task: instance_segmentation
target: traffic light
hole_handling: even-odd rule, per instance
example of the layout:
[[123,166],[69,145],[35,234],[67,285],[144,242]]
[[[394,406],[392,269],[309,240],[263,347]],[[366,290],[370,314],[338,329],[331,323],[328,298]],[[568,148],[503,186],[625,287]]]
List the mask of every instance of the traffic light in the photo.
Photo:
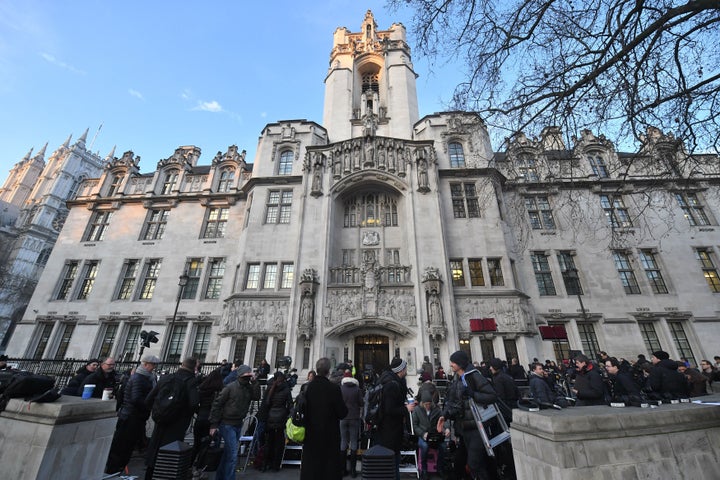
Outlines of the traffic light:
[[141,339],[141,345],[144,347],[150,347],[150,343],[157,343],[158,341],[157,334],[158,336],[159,332],[151,331],[147,331],[143,330],[140,335]]

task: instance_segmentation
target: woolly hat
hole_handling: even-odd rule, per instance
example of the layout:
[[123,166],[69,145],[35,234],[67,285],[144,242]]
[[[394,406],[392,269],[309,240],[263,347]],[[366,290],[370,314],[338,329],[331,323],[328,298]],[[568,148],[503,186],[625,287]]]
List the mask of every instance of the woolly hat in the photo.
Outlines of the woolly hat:
[[656,351],[651,354],[654,356],[659,360],[664,360],[669,359],[669,355],[667,352],[660,350]]
[[502,370],[503,364],[502,360],[498,358],[494,358],[489,361],[489,366],[498,371]]
[[463,368],[467,366],[470,362],[469,356],[465,351],[460,350],[453,353],[450,357],[450,361],[454,363]]
[[432,394],[428,391],[423,391],[421,394],[420,398],[420,402],[422,403],[429,402],[433,403],[433,398]]
[[390,365],[390,368],[393,373],[399,373],[407,368],[407,362],[404,360],[400,358],[396,357],[392,361]]
[[237,369],[237,376],[240,377],[247,376],[251,376],[252,374],[252,370],[250,366],[242,364],[244,365],[240,365]]

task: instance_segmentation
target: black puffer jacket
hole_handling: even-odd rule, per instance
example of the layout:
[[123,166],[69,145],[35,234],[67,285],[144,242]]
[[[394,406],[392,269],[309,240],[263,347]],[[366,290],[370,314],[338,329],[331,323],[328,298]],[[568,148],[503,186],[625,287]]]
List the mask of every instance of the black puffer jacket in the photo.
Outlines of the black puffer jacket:
[[360,417],[360,412],[363,405],[363,394],[359,387],[359,382],[355,378],[349,377],[342,378],[341,387],[341,391],[344,402],[348,410],[347,415],[343,418],[346,420],[358,420]]
[[462,429],[473,429],[477,428],[475,424],[469,402],[471,397],[476,403],[483,405],[494,404],[497,400],[497,395],[492,385],[478,371],[473,368],[464,373],[464,381],[462,375],[455,375],[448,389],[446,401],[442,416],[446,419],[462,422]]
[[[290,389],[287,382],[282,382],[276,386],[271,396],[267,397],[264,401],[267,409],[267,428],[273,429],[284,428],[287,419],[289,414],[292,403],[292,397]],[[272,386],[266,391],[269,393]]]
[[118,413],[118,417],[125,420],[131,416],[146,420],[150,414],[150,410],[145,403],[145,399],[153,388],[155,383],[153,379],[152,373],[146,372],[141,365],[128,381],[125,390],[121,407]]

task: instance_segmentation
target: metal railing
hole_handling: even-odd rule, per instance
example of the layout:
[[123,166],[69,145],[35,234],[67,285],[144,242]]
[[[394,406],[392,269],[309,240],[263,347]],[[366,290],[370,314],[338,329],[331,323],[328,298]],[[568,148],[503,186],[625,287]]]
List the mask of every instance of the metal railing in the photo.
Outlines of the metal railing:
[[[76,375],[78,371],[89,362],[85,359],[65,359],[61,360],[43,359],[9,358],[8,365],[18,370],[31,372],[37,374],[47,375],[56,378],[55,387],[61,389],[67,385],[68,381]],[[138,366],[138,361],[128,361],[124,362],[116,361],[116,365],[115,370],[118,376]],[[180,363],[171,363],[167,363],[158,365],[155,371],[159,374],[171,373],[176,371],[180,367]],[[208,374],[213,370],[221,365],[220,363],[201,363],[200,371],[204,374]]]

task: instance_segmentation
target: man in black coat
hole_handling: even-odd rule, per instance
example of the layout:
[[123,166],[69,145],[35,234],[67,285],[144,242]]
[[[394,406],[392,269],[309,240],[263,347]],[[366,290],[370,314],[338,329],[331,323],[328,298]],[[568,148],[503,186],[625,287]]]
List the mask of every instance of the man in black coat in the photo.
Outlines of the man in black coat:
[[118,420],[106,466],[105,473],[112,474],[122,471],[129,461],[134,448],[138,443],[138,439],[145,439],[145,426],[151,410],[145,405],[145,399],[156,384],[156,380],[153,371],[161,359],[153,355],[145,355],[141,361],[141,365],[137,368],[128,381],[126,386],[122,404],[118,413]]
[[392,361],[388,369],[383,372],[379,381],[383,385],[382,394],[381,418],[378,427],[376,439],[377,443],[395,452],[396,464],[396,478],[399,479],[399,471],[400,455],[405,429],[405,422],[410,422],[410,416],[408,412],[412,412],[415,404],[407,404],[407,387],[404,379],[407,374],[407,364],[405,360],[396,357]]
[[657,351],[652,354],[651,359],[653,366],[650,371],[646,385],[649,389],[648,395],[655,400],[662,400],[687,398],[689,393],[689,386],[686,377],[677,370],[677,362],[669,359],[669,353],[662,351]]
[[316,362],[316,377],[305,387],[305,435],[300,476],[300,480],[338,480],[342,478],[344,458],[340,449],[340,432],[339,421],[347,415],[348,411],[339,386],[330,382],[328,378],[332,364],[328,358],[323,357]]
[[185,388],[184,396],[187,401],[182,410],[175,418],[173,422],[162,424],[156,422],[147,450],[147,456],[146,480],[151,480],[153,475],[155,460],[160,448],[175,441],[183,441],[187,430],[194,414],[198,410],[199,396],[195,372],[198,361],[194,358],[188,358],[182,361],[181,366],[176,373],[161,377],[157,384],[148,395],[145,401],[147,407],[151,410],[157,396],[166,382],[172,382],[176,379],[181,380]]
[[620,367],[620,363],[616,357],[608,357],[604,362],[606,370],[608,374],[610,401],[614,402],[639,405],[642,401],[641,396],[640,387],[633,379],[630,373],[622,371]]
[[102,398],[103,390],[110,388],[114,393],[117,382],[115,367],[116,363],[114,358],[108,357],[102,363],[95,371],[87,376],[82,382],[78,390],[77,396],[82,395],[85,385],[95,385],[92,395],[93,398]]
[[575,383],[572,390],[576,397],[576,406],[606,405],[605,394],[605,386],[601,376],[594,364],[590,362],[587,356],[581,354],[575,357],[576,374]]
[[503,364],[499,358],[492,358],[489,363],[490,373],[491,371],[493,384],[498,396],[506,405],[512,409],[517,407],[517,403],[520,398],[520,392],[513,378],[502,370]]

